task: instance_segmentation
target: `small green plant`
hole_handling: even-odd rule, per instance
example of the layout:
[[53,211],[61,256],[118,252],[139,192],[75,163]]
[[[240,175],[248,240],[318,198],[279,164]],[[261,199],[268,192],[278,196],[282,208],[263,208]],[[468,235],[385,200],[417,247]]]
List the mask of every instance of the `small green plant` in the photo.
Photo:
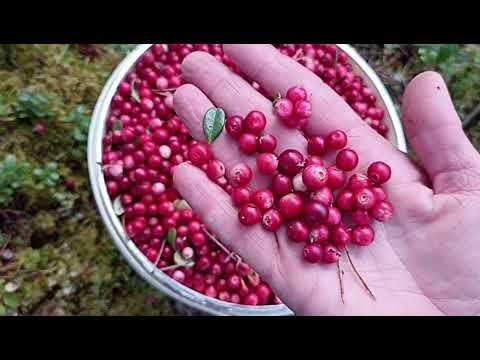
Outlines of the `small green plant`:
[[138,44],[110,44],[111,47],[114,51],[123,55],[128,53],[132,51],[137,45]]
[[31,167],[28,162],[18,162],[15,155],[8,154],[0,164],[0,205],[7,205],[11,200],[16,191],[29,181],[30,177],[30,171]]
[[14,111],[11,105],[6,100],[4,96],[0,94],[0,122],[5,121],[12,121],[15,119],[14,115]]
[[48,162],[43,169],[39,168],[35,169],[32,174],[33,174],[37,181],[34,187],[38,190],[42,190],[46,188],[52,188],[59,182],[60,176],[57,171],[58,171],[58,164],[54,162]]
[[19,94],[15,108],[16,112],[18,118],[22,119],[26,119],[33,120],[42,119],[54,116],[55,114],[52,110],[54,101],[52,97],[41,92],[31,89],[25,89]]

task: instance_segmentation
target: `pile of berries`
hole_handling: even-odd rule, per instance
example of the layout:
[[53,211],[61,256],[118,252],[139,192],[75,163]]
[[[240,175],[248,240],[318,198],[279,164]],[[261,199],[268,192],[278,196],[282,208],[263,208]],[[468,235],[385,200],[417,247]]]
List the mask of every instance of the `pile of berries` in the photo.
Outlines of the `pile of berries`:
[[[287,225],[288,239],[296,243],[305,243],[303,254],[306,261],[313,263],[333,263],[337,261],[342,248],[352,243],[361,246],[367,246],[374,241],[374,231],[370,224],[375,220],[382,222],[390,220],[393,215],[393,208],[382,187],[391,177],[391,168],[383,162],[376,162],[370,165],[366,175],[354,174],[348,178],[347,174],[355,170],[359,162],[359,157],[355,151],[347,147],[347,136],[342,130],[337,130],[325,137],[315,136],[308,139],[308,157],[293,149],[286,150],[277,156],[274,152],[277,142],[273,135],[260,135],[266,127],[266,117],[258,111],[252,111],[243,119],[239,116],[232,116],[226,120],[226,129],[229,135],[238,142],[240,151],[248,155],[260,154],[256,156],[256,166],[258,173],[272,176],[270,188],[253,191],[248,187],[255,174],[247,164],[241,163],[232,168],[230,174],[230,182],[233,187],[231,195],[233,204],[239,208],[238,219],[243,225],[252,226],[261,223],[266,231],[276,232],[283,224]],[[274,113],[287,126],[291,128],[301,127],[308,122],[311,114],[311,105],[303,88],[294,87],[288,90],[286,97],[275,102]],[[329,152],[337,152],[334,165],[326,167],[322,157]],[[266,147],[263,143],[265,138],[270,139]]]
[[[150,261],[175,280],[205,295],[226,301],[251,305],[276,304],[280,302],[268,285],[246,264],[222,245],[191,210],[172,185],[172,170],[174,166],[188,160],[203,169],[209,177],[237,200],[237,206],[243,206],[246,198],[251,199],[248,203],[262,204],[263,225],[274,230],[285,217],[269,205],[269,191],[259,192],[254,196],[243,186],[254,173],[242,164],[231,170],[236,174],[228,182],[223,164],[212,156],[208,146],[192,139],[188,130],[173,110],[173,91],[185,82],[181,74],[181,62],[192,51],[204,51],[210,53],[234,72],[240,73],[219,44],[156,44],[145,53],[120,84],[111,104],[111,110],[106,122],[106,131],[103,141],[104,151],[102,161],[107,189],[117,213],[124,224],[127,235]],[[345,98],[366,122],[386,136],[382,121],[384,115],[361,78],[354,75],[345,55],[332,44],[277,45],[280,51],[296,59],[317,74]],[[262,113],[254,112],[245,118],[230,119],[226,125],[228,132],[238,139],[243,152],[251,154],[260,153],[259,172],[272,175],[279,168],[288,169],[298,156],[295,152],[280,155],[276,167],[274,151],[277,145],[275,137],[262,133],[266,120]],[[273,176],[271,191],[274,199],[302,186],[298,177],[287,175],[291,171],[287,170]],[[292,115],[284,120],[293,127],[301,127],[310,110],[293,102]],[[377,212],[369,211],[369,216],[381,217],[388,213],[388,205],[377,206]],[[305,164],[323,163],[317,154],[307,157]],[[329,197],[329,192],[323,189],[316,192],[318,197]],[[311,140],[311,148],[318,152],[322,145]],[[320,230],[310,231],[310,236],[324,236],[319,225]],[[252,212],[256,216],[256,208],[251,212],[246,206],[245,222]],[[382,192],[375,187],[370,187],[377,197]],[[251,80],[252,86],[264,93],[258,84]],[[343,195],[345,203],[349,204],[348,195]],[[289,197],[296,198],[296,193],[292,193]],[[288,206],[291,201],[282,201]],[[289,114],[288,106],[284,114]]]

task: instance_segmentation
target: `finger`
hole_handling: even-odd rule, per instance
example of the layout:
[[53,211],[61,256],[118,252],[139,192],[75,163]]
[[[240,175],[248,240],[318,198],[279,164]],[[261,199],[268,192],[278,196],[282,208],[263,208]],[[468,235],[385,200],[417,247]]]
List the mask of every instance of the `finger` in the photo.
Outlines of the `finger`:
[[272,102],[258,92],[247,82],[209,54],[202,52],[196,52],[189,55],[182,64],[182,72],[186,80],[195,85],[204,92],[209,99],[218,106],[223,108],[230,115],[235,115],[246,116],[251,110],[257,110],[263,112],[267,118],[267,126],[263,133],[275,135],[278,141],[278,146],[275,152],[280,153],[287,149],[296,149],[306,154],[306,139],[297,131],[293,131],[282,126],[274,119]]
[[[194,85],[187,84],[177,89],[174,95],[174,107],[176,112],[180,117],[188,128],[193,138],[199,141],[205,141],[205,136],[203,133],[203,118],[206,112],[214,106],[210,100]],[[256,165],[255,158],[244,155],[238,150],[238,146],[235,141],[228,136],[224,130],[217,139],[211,144],[211,148],[216,158],[222,161],[227,171],[227,178],[229,178],[229,170],[236,165],[240,163],[245,163],[249,165],[254,172]],[[270,178],[262,175],[256,172],[250,186],[254,189],[259,189],[267,187],[270,183]]]
[[409,85],[405,93],[402,109],[405,126],[409,141],[432,180],[435,192],[439,193],[478,189],[480,185],[480,160],[477,152],[463,132],[460,120],[456,112],[445,83],[440,75],[434,72],[425,72],[414,79]]
[[251,264],[262,277],[273,284],[278,282],[277,277],[274,273],[275,269],[272,265],[279,256],[278,249],[273,235],[263,230],[261,226],[246,227],[239,223],[236,209],[232,206],[228,195],[219,187],[210,181],[201,170],[187,163],[183,163],[175,168],[173,178],[175,187],[207,225],[229,249],[240,255],[247,263]]
[[309,70],[289,57],[282,54],[271,45],[224,45],[224,51],[231,59],[246,75],[259,83],[272,97],[280,91],[283,95],[291,86],[303,86],[311,94],[312,110],[312,116],[306,130],[310,134],[325,136],[337,129],[345,131],[349,136],[349,146],[356,150],[360,155],[359,171],[364,171],[373,161],[386,161],[394,166],[391,184],[417,181],[421,179],[421,175],[405,156],[397,150],[386,140],[369,127],[350,107],[345,101],[318,77]]

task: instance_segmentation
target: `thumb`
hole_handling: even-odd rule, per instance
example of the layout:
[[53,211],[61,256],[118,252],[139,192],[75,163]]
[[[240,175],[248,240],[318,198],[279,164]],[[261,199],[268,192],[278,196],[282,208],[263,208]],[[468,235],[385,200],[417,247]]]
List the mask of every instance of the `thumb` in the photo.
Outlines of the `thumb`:
[[441,76],[434,72],[425,72],[413,79],[405,92],[402,109],[405,130],[410,144],[416,153],[431,179],[436,193],[448,193],[462,191],[472,191],[480,188],[480,156],[463,132],[460,120],[456,112],[446,85]]

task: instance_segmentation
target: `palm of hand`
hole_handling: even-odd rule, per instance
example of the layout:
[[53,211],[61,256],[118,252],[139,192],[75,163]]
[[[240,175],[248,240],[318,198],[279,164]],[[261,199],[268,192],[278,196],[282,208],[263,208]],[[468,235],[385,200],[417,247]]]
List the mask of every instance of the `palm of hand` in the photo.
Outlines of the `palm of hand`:
[[[418,78],[407,92],[404,101],[405,126],[411,143],[424,164],[434,190],[425,185],[426,177],[410,161],[363,124],[334,93],[328,91],[318,79],[294,62],[279,55],[268,46],[240,45],[225,48],[243,71],[260,82],[263,87],[274,93],[300,83],[312,92],[314,111],[310,132],[324,134],[338,127],[347,129],[353,147],[365,159],[359,169],[364,169],[371,161],[383,160],[391,164],[394,174],[387,190],[396,212],[391,222],[375,225],[375,242],[367,248],[348,248],[353,262],[375,297],[370,297],[344,255],[340,262],[344,294],[342,299],[338,268],[334,266],[313,266],[302,261],[300,247],[287,241],[285,227],[278,231],[278,240],[259,226],[247,229],[239,225],[227,195],[208,180],[199,170],[187,165],[177,167],[174,177],[177,188],[228,246],[245,258],[271,285],[288,306],[298,314],[400,315],[475,314],[480,303],[480,284],[477,280],[480,257],[473,230],[480,210],[480,161],[476,152],[464,137],[443,81],[435,74],[429,73]],[[184,65],[184,76],[199,88],[187,85],[178,89],[175,95],[175,108],[196,138],[201,139],[201,119],[212,103],[198,88],[202,90],[212,101],[232,114],[258,109],[268,113],[268,104],[246,84],[204,54],[193,54]],[[214,151],[228,167],[246,159],[237,153],[230,140],[223,135],[213,144]],[[271,130],[288,148],[304,149],[302,141],[274,126]],[[318,109],[327,103],[331,109],[330,118]],[[265,187],[265,182],[260,178],[255,185]],[[341,125],[331,123],[333,116]]]

